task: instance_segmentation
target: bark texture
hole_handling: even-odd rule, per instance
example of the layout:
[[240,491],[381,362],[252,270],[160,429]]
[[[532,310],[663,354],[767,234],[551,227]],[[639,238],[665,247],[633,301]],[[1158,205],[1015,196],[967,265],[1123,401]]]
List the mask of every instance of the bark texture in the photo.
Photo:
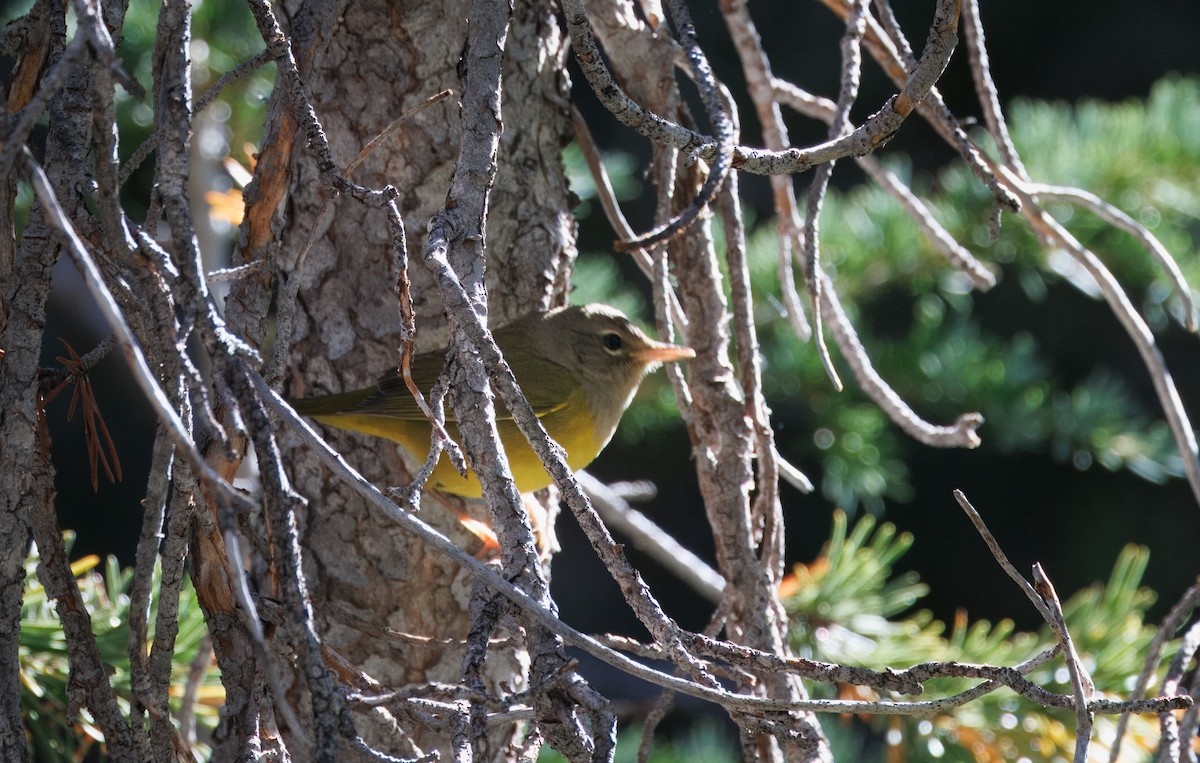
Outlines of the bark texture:
[[[467,3],[387,2],[353,2],[335,12],[306,5],[287,7],[297,59],[338,166],[343,168],[388,124],[442,89],[454,89],[457,95],[415,113],[356,170],[353,181],[372,187],[395,185],[413,260],[409,268],[418,320],[418,350],[435,348],[447,340],[439,299],[418,259],[428,221],[443,203],[459,144],[458,67],[467,31]],[[311,499],[300,519],[306,566],[317,620],[328,646],[389,686],[459,680],[472,581],[455,564],[406,536],[345,489],[332,486],[328,475],[305,450],[285,442],[296,488]],[[503,135],[487,233],[487,279],[493,325],[535,308],[562,303],[573,257],[573,224],[560,155],[568,134],[563,40],[548,3],[517,2],[504,65]],[[292,352],[290,394],[298,395],[361,388],[397,364],[401,323],[390,251],[392,240],[384,214],[348,198],[339,198],[329,226],[315,232],[316,239],[303,264]],[[279,234],[278,245],[254,237],[262,230],[249,225],[241,253],[249,261],[265,253],[278,257],[280,272],[292,273],[328,196],[313,158],[295,134],[288,104],[276,98],[251,203],[273,205],[257,211]],[[378,486],[405,484],[410,473],[395,446],[378,440],[330,432],[330,442]],[[458,520],[457,511],[486,519],[483,507],[442,505],[428,500],[422,516],[468,549],[482,545]],[[268,308],[272,285],[251,280],[230,294],[229,315],[250,329]],[[523,674],[524,657],[520,653],[493,651],[487,665],[491,686]],[[448,750],[448,738],[431,735],[414,739],[417,748]],[[282,169],[265,181],[263,162]]]

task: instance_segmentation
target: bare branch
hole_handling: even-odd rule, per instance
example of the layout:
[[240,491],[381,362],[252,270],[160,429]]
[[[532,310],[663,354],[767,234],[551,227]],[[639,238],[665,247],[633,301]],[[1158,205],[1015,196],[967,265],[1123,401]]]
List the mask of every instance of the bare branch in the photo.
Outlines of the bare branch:
[[[725,0],[720,6],[738,52],[750,95],[763,130],[763,136],[767,149],[779,151],[790,146],[788,131],[771,84],[774,79],[758,33],[743,0]],[[804,342],[811,334],[795,285],[792,267],[792,250],[801,240],[802,235],[792,179],[781,175],[772,175],[770,178],[779,233],[777,271],[785,314],[793,330]]]
[[[200,113],[212,103],[228,85],[254,71],[271,61],[271,55],[265,50],[221,75],[196,101],[193,107],[194,113]],[[121,166],[118,183],[123,186],[151,153],[157,149],[160,137],[160,131],[156,130],[139,146]]]
[[[1011,192],[1002,186],[987,164],[982,154],[950,111],[935,86],[918,105],[918,111],[963,158],[971,169],[993,195],[996,205],[1014,211],[1020,210],[1020,202]],[[887,2],[875,2],[880,18],[869,18],[867,33],[864,39],[865,46],[893,82],[899,86],[908,80],[917,62]],[[849,13],[848,0],[820,0],[840,17],[845,18]]]
[[982,107],[988,132],[996,144],[1004,163],[1023,179],[1028,181],[1029,177],[1010,137],[1000,104],[998,92],[992,77],[983,27],[980,17],[978,0],[963,0],[963,28],[978,102]]
[[[876,150],[888,142],[915,107],[930,91],[952,54],[957,34],[958,0],[939,0],[925,52],[900,92],[865,122],[845,137],[806,148],[775,151],[738,147],[733,152],[732,168],[763,175],[800,173],[829,161],[849,156],[863,156]],[[653,113],[633,101],[618,87],[604,63],[590,28],[581,0],[564,0],[563,5],[577,58],[589,83],[605,105],[622,123],[659,144],[672,147],[710,162],[716,156],[716,142]]]
[[1067,626],[1060,601],[1054,587],[1039,562],[1033,566],[1034,588],[1047,606],[1052,616],[1050,624],[1058,636],[1071,679],[1074,692],[1076,716],[1076,744],[1074,756],[1075,763],[1086,763],[1092,728],[1092,718],[1087,706],[1087,701],[1094,693],[1094,686],[1092,680],[1083,667],[1076,651]]
[[[1174,692],[1182,682],[1188,666],[1193,660],[1200,649],[1200,623],[1195,623],[1186,632],[1179,649],[1168,668],[1162,684],[1164,690]],[[1160,726],[1162,733],[1159,744],[1160,760],[1178,761],[1188,759],[1180,756],[1181,748],[1191,748],[1191,737],[1183,737],[1181,725],[1172,712],[1160,712]],[[1194,720],[1193,716],[1187,724],[1194,733]]]
[[711,68],[696,38],[695,28],[684,0],[668,0],[668,6],[694,80],[698,83],[707,114],[716,135],[715,154],[708,175],[701,189],[684,211],[663,225],[631,241],[621,242],[620,249],[647,248],[666,241],[687,229],[715,197],[730,170],[734,145],[738,137],[738,128],[733,114],[726,108],[733,102],[723,98]]
[[1055,618],[1044,599],[1034,588],[1016,569],[1009,561],[998,542],[990,531],[980,515],[961,490],[954,490],[955,499],[971,521],[998,563],[1005,572],[1022,590],[1044,619],[1054,627]]
[[[576,141],[591,172],[598,199],[609,223],[616,233],[619,240],[629,241],[637,237],[621,210],[598,148],[586,123],[576,107],[572,105],[571,114]],[[628,250],[647,279],[654,282],[654,264],[647,248],[639,247]],[[675,325],[686,328],[686,320],[674,289],[668,288],[665,293]],[[682,333],[686,338],[686,329]]]
[[978,447],[980,440],[976,430],[984,422],[980,413],[964,413],[950,426],[937,426],[923,420],[887,383],[875,370],[827,276],[827,283],[821,294],[828,310],[830,328],[836,341],[860,386],[881,409],[908,434],[923,443],[936,447]]
[[221,477],[214,472],[196,450],[186,427],[160,387],[148,365],[140,344],[130,329],[90,255],[66,218],[45,175],[27,149],[24,158],[27,172],[39,201],[45,209],[56,232],[82,275],[89,290],[110,326],[142,392],[174,440],[178,453],[184,454],[192,468],[201,475],[206,486],[232,504],[244,504],[246,499],[237,494]]
[[[1162,650],[1166,643],[1190,617],[1200,603],[1200,579],[1197,579],[1172,607],[1160,625],[1147,649],[1143,667],[1136,684],[1130,695],[1130,700],[1137,700],[1143,697],[1161,659]],[[1117,763],[1128,721],[1127,716],[1122,716],[1118,722],[1114,740],[1111,745],[1110,763]]]
[[1200,452],[1193,427],[1153,334],[1117,280],[1097,256],[1085,247],[1064,227],[1035,203],[1033,196],[1009,169],[998,165],[997,171],[1029,208],[1022,213],[1038,233],[1046,236],[1060,246],[1078,262],[1098,286],[1106,302],[1135,345],[1149,374],[1180,453],[1188,480],[1196,501],[1200,505]]
[[1189,331],[1197,332],[1197,308],[1190,288],[1178,264],[1167,249],[1147,228],[1119,209],[1092,193],[1078,189],[1061,187],[1042,184],[1028,183],[1025,191],[1040,201],[1062,201],[1076,205],[1094,214],[1107,223],[1133,236],[1154,258],[1168,275],[1183,306],[1184,317],[1182,321]]
[[[841,391],[842,384],[825,344],[822,313],[822,283],[824,276],[820,266],[819,227],[820,212],[834,165],[833,160],[817,168],[809,188],[804,229],[804,270],[813,310],[814,339],[823,367],[835,390]],[[830,139],[841,137],[850,128],[850,110],[857,98],[861,71],[861,42],[866,28],[867,0],[854,0],[846,21],[846,28],[841,40],[842,66],[841,88],[829,132]]]
[[357,185],[344,177],[333,160],[328,140],[311,104],[303,81],[299,73],[289,40],[280,27],[270,4],[264,0],[249,0],[250,8],[266,45],[266,52],[277,64],[286,91],[293,108],[295,118],[305,132],[309,148],[315,153],[323,179],[331,189],[341,193],[346,193],[371,206],[381,207],[398,196],[398,192],[390,186],[377,190]]
[[582,470],[574,475],[605,522],[616,530],[630,537],[635,547],[649,555],[713,603],[719,603],[725,583],[724,579],[704,561],[689,551],[642,513],[634,509],[609,487]]
[[[898,201],[932,246],[950,261],[952,265],[969,276],[977,289],[985,291],[995,285],[996,277],[965,248],[957,242],[933,216],[930,210],[892,173],[884,168],[875,156],[866,156],[854,160],[873,180]],[[793,84],[779,79],[772,79],[773,96],[781,103],[807,116],[831,123],[836,113],[836,105],[826,99],[810,94]]]
[[268,684],[276,694],[275,703],[295,741],[310,755],[312,742],[303,723],[290,703],[281,678],[270,655],[270,650],[258,612],[250,593],[243,565],[238,536],[234,530],[230,529],[224,532],[223,540],[227,555],[226,564],[231,573],[232,591],[239,605],[238,612],[253,640],[256,661],[263,666]]

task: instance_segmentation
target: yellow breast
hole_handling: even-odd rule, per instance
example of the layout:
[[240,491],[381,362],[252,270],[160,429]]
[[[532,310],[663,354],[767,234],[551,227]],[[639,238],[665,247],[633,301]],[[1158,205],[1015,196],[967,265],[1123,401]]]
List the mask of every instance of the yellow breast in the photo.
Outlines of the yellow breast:
[[[590,463],[607,443],[609,433],[602,437],[597,431],[583,389],[571,394],[565,404],[543,415],[540,419],[550,435],[567,453],[567,463],[573,469],[581,469]],[[424,422],[376,415],[343,413],[328,417],[316,415],[317,420],[392,440],[400,444],[416,458],[423,459],[428,452],[430,444],[430,427]],[[497,422],[499,433],[519,491],[532,492],[551,485],[552,479],[511,418],[504,418]],[[482,496],[481,486],[472,472],[465,479],[453,469],[448,458],[443,455],[431,476],[430,485],[441,492],[475,498]],[[451,423],[446,426],[452,437],[459,441],[458,429]]]

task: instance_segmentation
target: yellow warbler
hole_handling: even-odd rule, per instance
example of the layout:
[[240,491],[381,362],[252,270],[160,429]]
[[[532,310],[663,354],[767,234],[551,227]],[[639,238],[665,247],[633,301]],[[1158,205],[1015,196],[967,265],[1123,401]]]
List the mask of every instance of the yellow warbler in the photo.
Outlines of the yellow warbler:
[[[608,443],[645,374],[660,363],[695,357],[693,349],[652,340],[617,309],[595,303],[526,315],[495,331],[494,337],[529,402],[550,436],[566,450],[569,467],[579,470],[591,462]],[[386,375],[374,386],[357,391],[292,401],[297,411],[323,423],[396,441],[418,458],[429,452],[431,427],[402,380],[395,372]],[[553,481],[507,411],[498,405],[498,430],[518,488],[522,493],[541,489]],[[471,497],[481,496],[481,487],[474,475],[459,476],[443,455],[431,477],[431,485],[442,492]],[[446,352],[442,350],[414,356],[410,375],[425,395],[444,368]],[[452,413],[447,413],[447,428],[452,437],[458,438]]]

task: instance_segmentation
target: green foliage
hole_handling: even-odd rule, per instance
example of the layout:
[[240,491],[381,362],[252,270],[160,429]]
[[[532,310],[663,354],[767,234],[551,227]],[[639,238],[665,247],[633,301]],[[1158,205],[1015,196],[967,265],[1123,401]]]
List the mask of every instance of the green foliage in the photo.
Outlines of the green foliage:
[[578,259],[575,267],[570,300],[572,304],[587,304],[597,302],[603,302],[619,309],[636,320],[644,317],[651,318],[650,309],[646,301],[641,294],[622,283],[620,272],[613,258],[607,257],[582,255]]
[[[104,743],[86,708],[72,721],[67,703],[68,659],[66,638],[52,603],[36,577],[38,555],[35,548],[26,563],[19,646],[22,703],[32,759],[47,762],[80,760],[90,747]],[[96,571],[100,560],[93,556],[77,560],[72,566],[104,665],[110,670],[109,682],[116,692],[123,713],[128,713],[131,694],[128,651],[129,598],[126,592],[132,580],[132,569],[121,570],[113,556],[107,559],[103,575]],[[207,630],[190,581],[182,590],[179,605],[178,629],[173,660],[172,687],[182,687]],[[197,704],[192,709],[198,720],[213,725],[224,694],[215,668],[205,673]],[[155,571],[150,618],[152,639],[160,579]],[[178,692],[171,693],[172,711],[178,711]]]
[[[969,294],[966,281],[937,255],[897,203],[879,188],[867,184],[846,192],[830,191],[821,224],[823,262],[880,373],[923,417],[948,424],[965,411],[978,410],[985,416],[984,441],[1000,453],[1043,453],[1077,468],[1125,469],[1158,482],[1182,475],[1182,464],[1160,412],[1135,397],[1122,377],[1100,364],[1077,379],[1036,336],[1038,325],[1007,330],[979,307],[989,296]],[[1158,83],[1148,101],[1117,104],[1085,102],[1075,107],[1018,100],[1008,111],[1014,140],[1035,180],[1084,188],[1115,204],[1148,227],[1177,258],[1190,281],[1200,281],[1200,259],[1195,254],[1200,207],[1200,142],[1188,139],[1200,121],[1200,80],[1174,78]],[[749,233],[748,250],[764,364],[764,390],[775,416],[780,452],[818,477],[824,498],[851,511],[860,505],[878,515],[887,501],[908,501],[913,495],[905,462],[915,446],[849,380],[845,393],[832,391],[812,344],[798,341],[777,310],[777,234],[772,221],[764,221]],[[1087,294],[1095,291],[1063,256],[1044,253],[1023,221],[1008,215],[996,241],[987,232],[992,199],[968,169],[956,162],[932,178],[914,177],[904,157],[885,156],[893,172],[907,180],[952,234],[1019,287],[1028,305],[1044,305],[1050,289],[1065,279],[1079,281]],[[1154,330],[1161,330],[1181,308],[1160,268],[1127,234],[1116,232],[1090,214],[1056,204],[1051,211],[1086,245],[1098,252],[1134,297]],[[623,282],[611,254],[585,253],[580,258],[575,300],[614,300],[644,316],[644,299]],[[583,200],[580,215],[598,212],[592,184],[578,153],[566,154],[573,187]],[[631,410],[621,437],[671,425],[673,419],[656,406]],[[630,161],[619,156],[607,165],[622,196],[631,196],[638,186]],[[1067,311],[1051,313],[1059,330],[1083,337],[1095,330]],[[1116,342],[1127,341],[1114,320],[1106,327]],[[640,400],[658,401],[652,392]]]
[[[928,590],[913,573],[895,573],[894,563],[912,546],[913,537],[864,515],[849,532],[845,512],[836,512],[832,538],[816,562],[797,566],[784,584],[785,605],[793,625],[788,639],[798,654],[822,660],[880,669],[942,660],[1012,666],[1055,644],[1048,626],[1035,633],[1018,631],[1012,622],[971,621],[961,612],[949,628],[926,611],[911,609]],[[1004,688],[938,717],[922,719],[879,716],[871,722],[897,754],[888,760],[1003,760],[1024,756],[1038,761],[1070,756],[1074,745],[1074,719],[1070,712],[1042,708]],[[1156,630],[1145,623],[1145,614],[1156,598],[1151,590],[1139,587],[1150,556],[1145,548],[1129,545],[1122,551],[1108,581],[1076,593],[1063,604],[1067,625],[1086,668],[1090,671],[1099,696],[1125,697],[1141,667]],[[1134,715],[1126,743],[1127,752],[1146,756],[1157,737],[1155,718]],[[1027,676],[1035,683],[1057,693],[1072,693],[1063,660],[1056,659]],[[978,682],[947,678],[927,682],[922,699],[950,696]],[[1096,747],[1103,747],[1116,725],[1114,716],[1097,717]],[[850,745],[856,735],[842,729],[833,735]],[[871,692],[856,688],[855,698],[882,699]],[[827,729],[837,725],[826,718]]]
[[[563,152],[564,168],[569,179],[571,188],[580,202],[574,211],[577,218],[585,218],[594,213],[599,215],[603,213],[598,201],[595,181],[588,167],[583,154],[577,143],[571,143]],[[614,194],[618,201],[627,201],[635,198],[642,190],[642,186],[637,177],[638,167],[633,157],[625,153],[615,153],[605,157],[605,169]]]
[[[862,186],[845,193],[830,192],[821,225],[823,260],[878,370],[917,411],[931,420],[948,424],[964,411],[978,410],[985,416],[984,441],[1001,452],[1044,453],[1078,468],[1126,469],[1155,482],[1182,475],[1182,465],[1161,413],[1132,395],[1125,381],[1102,363],[1077,380],[1034,334],[1037,325],[1006,333],[1007,324],[980,307],[990,296],[967,295],[965,280],[938,257],[893,199],[876,187]],[[1200,142],[1187,139],[1200,119],[1200,80],[1171,78],[1158,84],[1147,103],[1062,105],[1020,101],[1009,109],[1014,140],[1035,180],[1080,186],[1116,204],[1159,237],[1194,284],[1200,275],[1195,239],[1200,228]],[[824,497],[851,511],[860,504],[876,514],[887,500],[905,501],[911,496],[905,463],[913,445],[849,382],[846,393],[832,393],[812,344],[801,344],[765,300],[758,313],[766,361],[765,392],[783,426],[778,435],[783,455],[803,465],[816,458]],[[1027,301],[1037,306],[1064,279],[1078,280],[1086,293],[1096,292],[1063,256],[1044,253],[1022,221],[1009,215],[996,242],[986,233],[992,199],[971,172],[956,162],[933,180],[908,179],[953,235],[1019,285]],[[1051,211],[1112,268],[1157,331],[1181,310],[1161,269],[1127,234],[1117,232],[1090,214],[1057,205]],[[764,224],[750,235],[752,278],[758,295],[778,295],[775,230]],[[1061,333],[1083,337],[1097,330],[1067,310],[1048,313]],[[904,160],[885,157],[901,178],[911,174]],[[1115,319],[1105,328],[1116,342],[1127,342]]]

